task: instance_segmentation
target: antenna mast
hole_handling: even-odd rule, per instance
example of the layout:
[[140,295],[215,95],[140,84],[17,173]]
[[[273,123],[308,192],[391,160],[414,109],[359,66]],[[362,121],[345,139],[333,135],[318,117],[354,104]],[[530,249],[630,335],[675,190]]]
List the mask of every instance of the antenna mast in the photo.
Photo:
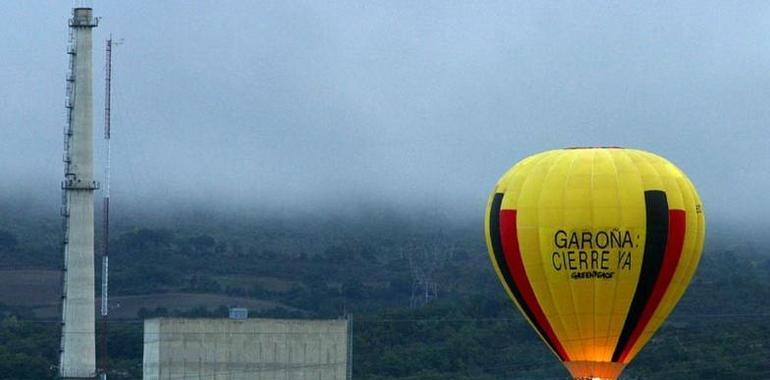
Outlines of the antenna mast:
[[100,380],[106,380],[107,376],[108,368],[107,323],[109,311],[109,305],[108,301],[109,293],[109,229],[110,191],[111,151],[111,127],[110,123],[111,119],[111,58],[113,45],[119,44],[118,42],[113,43],[111,34],[105,43],[106,55],[105,62],[104,137],[106,148],[105,183],[103,202],[103,216],[102,221],[103,225],[102,260],[101,293],[100,324],[101,322],[101,356],[102,360],[100,374]]

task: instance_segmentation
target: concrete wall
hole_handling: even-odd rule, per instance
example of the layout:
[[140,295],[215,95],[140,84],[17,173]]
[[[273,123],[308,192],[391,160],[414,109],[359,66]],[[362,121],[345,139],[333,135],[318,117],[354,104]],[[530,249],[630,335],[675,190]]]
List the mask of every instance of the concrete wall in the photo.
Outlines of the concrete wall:
[[348,325],[346,320],[293,320],[259,319],[238,320],[222,319],[170,319],[163,318],[146,320],[144,326],[144,348],[143,375],[145,380],[191,379],[234,380],[346,380],[348,364]]

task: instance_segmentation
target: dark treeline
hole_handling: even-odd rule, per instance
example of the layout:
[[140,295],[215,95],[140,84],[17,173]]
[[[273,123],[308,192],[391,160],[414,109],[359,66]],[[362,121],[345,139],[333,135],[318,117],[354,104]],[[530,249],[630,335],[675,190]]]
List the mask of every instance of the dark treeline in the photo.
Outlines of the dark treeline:
[[[250,311],[252,316],[298,318],[338,318],[350,313],[354,316],[354,379],[450,379],[567,378],[566,373],[507,299],[489,264],[483,240],[481,219],[465,221],[440,215],[405,216],[372,208],[365,213],[344,216],[298,215],[271,218],[256,216],[239,217],[193,211],[146,218],[136,217],[115,221],[112,237],[111,286],[113,296],[174,293],[223,295],[269,302],[273,307]],[[623,375],[625,379],[770,378],[770,304],[770,254],[764,242],[718,232],[719,240],[710,239],[693,284],[672,316]],[[54,377],[58,344],[58,325],[53,321],[40,320],[33,310],[15,305],[0,306],[0,379],[37,379]],[[42,219],[16,214],[0,220],[0,269],[58,268],[61,263],[59,218],[55,213]],[[110,322],[111,379],[140,378],[142,350],[141,318],[158,316],[226,316],[228,305],[203,305],[191,309],[170,305],[140,308],[133,316]],[[718,220],[709,226],[710,232],[720,229]]]

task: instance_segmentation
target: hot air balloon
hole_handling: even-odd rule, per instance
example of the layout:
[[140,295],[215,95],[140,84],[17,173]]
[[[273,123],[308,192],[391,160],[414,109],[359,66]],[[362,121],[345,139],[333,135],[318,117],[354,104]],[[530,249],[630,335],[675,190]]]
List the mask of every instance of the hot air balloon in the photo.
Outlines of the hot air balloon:
[[664,158],[642,150],[609,148],[571,148],[548,151],[531,156],[519,162],[500,178],[488,200],[485,224],[486,240],[490,259],[506,292],[553,353],[562,361],[574,379],[616,379],[668,316],[684,293],[698,265],[704,241],[705,221],[702,206],[695,188],[683,172]]

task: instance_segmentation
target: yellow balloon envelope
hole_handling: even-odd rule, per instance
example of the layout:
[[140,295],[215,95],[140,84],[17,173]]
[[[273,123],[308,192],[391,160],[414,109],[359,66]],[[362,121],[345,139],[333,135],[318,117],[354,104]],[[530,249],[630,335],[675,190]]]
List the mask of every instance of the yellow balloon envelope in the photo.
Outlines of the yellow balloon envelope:
[[575,379],[615,379],[660,326],[682,296],[696,269],[701,255],[705,231],[705,220],[700,200],[693,185],[681,170],[663,158],[641,150],[614,148],[572,148],[543,152],[522,160],[502,176],[488,200],[485,226],[486,240],[491,261],[505,290],[551,350],[565,365]]

